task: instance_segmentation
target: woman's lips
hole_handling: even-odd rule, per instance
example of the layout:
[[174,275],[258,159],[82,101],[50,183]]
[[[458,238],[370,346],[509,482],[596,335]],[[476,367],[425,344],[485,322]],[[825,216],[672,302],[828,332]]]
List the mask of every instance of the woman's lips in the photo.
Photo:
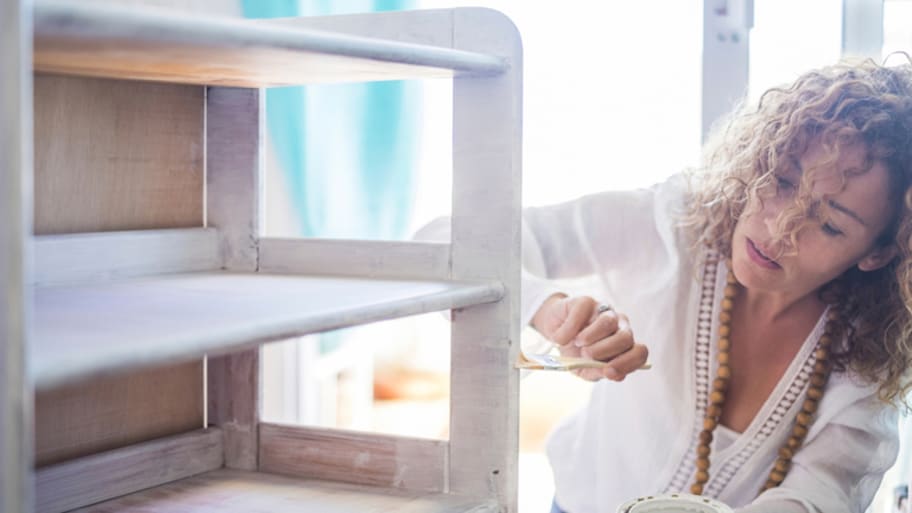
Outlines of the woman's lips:
[[753,262],[762,267],[769,269],[780,269],[781,267],[778,263],[764,255],[751,239],[746,238],[747,253]]

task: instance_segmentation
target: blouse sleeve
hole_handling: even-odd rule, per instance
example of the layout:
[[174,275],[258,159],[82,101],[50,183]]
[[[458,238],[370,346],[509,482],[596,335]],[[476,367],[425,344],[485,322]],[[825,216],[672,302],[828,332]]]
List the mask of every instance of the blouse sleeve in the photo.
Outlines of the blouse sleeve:
[[898,412],[896,408],[882,404],[874,392],[853,402],[825,421],[814,436],[814,426],[807,442],[795,455],[792,461],[792,467],[781,485],[760,495],[756,502],[791,500],[802,504],[809,513],[863,513],[874,497],[884,474],[895,461],[898,451]]

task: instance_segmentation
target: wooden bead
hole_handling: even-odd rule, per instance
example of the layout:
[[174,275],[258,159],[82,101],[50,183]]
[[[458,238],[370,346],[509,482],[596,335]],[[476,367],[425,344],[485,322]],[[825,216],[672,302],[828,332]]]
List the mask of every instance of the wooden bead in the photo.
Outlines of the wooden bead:
[[700,435],[699,436],[700,442],[707,445],[711,443],[713,439],[713,436],[711,432],[705,431],[701,431]]
[[801,424],[797,424],[793,426],[792,431],[793,436],[802,439],[807,435],[808,430],[806,426]]
[[801,447],[802,439],[797,437],[793,435],[794,436],[790,436],[786,443],[786,447],[794,451],[798,451],[796,450]]
[[779,449],[778,453],[779,457],[784,459],[791,460],[794,454],[794,451],[788,447],[784,446]]
[[729,351],[731,346],[729,338],[725,337],[721,337],[718,341],[718,348],[720,352],[723,351]]
[[806,412],[802,411],[797,414],[796,421],[799,425],[806,427],[810,425],[812,421],[812,415]]
[[699,484],[692,484],[690,490],[691,494],[696,495],[701,495],[703,490],[703,486]]
[[713,382],[713,390],[723,392],[727,390],[729,384],[729,380],[716,377]]
[[731,371],[729,366],[723,364],[718,367],[717,373],[720,378],[726,379],[730,379],[731,375]]
[[710,401],[712,404],[723,405],[725,398],[725,394],[720,391],[716,390],[710,393]]
[[768,480],[764,485],[761,490],[764,491],[777,487],[777,484],[772,482]]
[[813,372],[816,373],[823,375],[822,374],[826,373],[828,369],[828,364],[824,361],[816,361],[813,367]]
[[790,460],[780,458],[776,460],[774,466],[774,470],[783,474],[783,477],[787,473],[790,467]]
[[709,478],[708,472],[702,470],[698,470],[695,475],[695,481],[702,484],[703,483],[707,482]]
[[831,344],[832,340],[831,336],[826,333],[822,335],[818,341],[818,345],[824,348],[828,348]]
[[720,337],[728,337],[730,334],[730,326],[727,324],[721,324],[718,329],[718,333]]
[[718,355],[718,362],[721,364],[728,365],[729,363],[729,353],[726,351],[721,351]]
[[823,387],[826,383],[828,377],[822,373],[815,372],[811,375],[810,380],[811,386],[819,388]]
[[826,362],[829,356],[829,350],[821,347],[814,350],[814,355],[818,362]]
[[707,408],[706,415],[714,418],[718,418],[721,414],[721,409],[720,405],[710,404]]
[[818,401],[822,398],[823,393],[822,389],[818,388],[809,388],[807,392],[807,397],[814,400]]
[[711,451],[710,447],[707,445],[699,444],[696,451],[698,457],[708,457]]
[[733,302],[731,298],[723,298],[721,302],[721,310],[731,312],[733,308]]
[[719,312],[719,319],[721,324],[727,324],[731,322],[731,312],[723,310]]
[[704,471],[708,470],[710,466],[710,464],[709,459],[705,457],[698,457],[696,461],[696,465],[697,469]]
[[736,296],[738,291],[738,287],[734,284],[732,282],[728,282],[728,283],[725,287],[723,294],[725,298],[729,298],[730,299]]
[[717,422],[715,418],[709,417],[705,417],[703,423],[703,429],[706,430],[710,431],[714,430],[717,424]]
[[770,475],[769,480],[775,483],[776,485],[780,484],[784,480],[785,474],[781,472],[774,470],[769,473],[771,474]]
[[802,411],[809,412],[807,413],[812,413],[816,412],[819,402],[810,398],[806,398],[802,406]]
[[831,321],[826,324],[834,324],[842,319],[842,314],[838,310],[834,308],[830,308],[827,314],[827,321]]

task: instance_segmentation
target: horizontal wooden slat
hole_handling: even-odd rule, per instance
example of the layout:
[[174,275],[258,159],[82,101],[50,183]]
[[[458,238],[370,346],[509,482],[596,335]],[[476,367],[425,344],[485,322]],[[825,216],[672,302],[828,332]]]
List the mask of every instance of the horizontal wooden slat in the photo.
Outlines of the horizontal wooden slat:
[[[276,86],[318,82],[334,82],[436,77],[470,74],[489,75],[504,72],[508,63],[501,57],[441,47],[375,39],[343,34],[240,20],[202,17],[146,8],[121,8],[71,2],[40,0],[35,3],[34,68],[40,71],[91,76],[248,87]],[[442,25],[439,30],[453,30]]]
[[438,440],[426,440],[347,431],[261,423],[259,430],[259,462],[261,470],[272,473],[311,478],[320,478],[368,485],[436,492],[444,491],[447,462],[447,442]]
[[155,274],[213,270],[222,268],[218,247],[217,230],[210,228],[128,231],[36,236],[35,241],[35,282],[40,284],[111,279]]
[[231,352],[274,340],[395,318],[498,301],[504,294],[500,282],[467,283],[463,282],[384,280],[299,276],[252,273],[215,272],[167,275],[97,283],[35,287],[35,320],[33,329],[32,374],[39,389],[67,382],[139,368]]
[[58,513],[163,484],[221,467],[223,462],[222,431],[216,427],[118,449],[39,469],[37,473],[37,493],[36,508],[39,513]]
[[431,494],[323,481],[298,479],[263,473],[220,469],[76,511],[83,513],[125,513],[144,512],[167,513],[396,513],[494,513],[502,510],[495,504],[489,501],[444,494]]
[[260,240],[259,248],[260,254],[259,260],[260,270],[268,272],[319,275],[364,276],[379,278],[402,278],[447,280],[450,275],[450,245],[441,243],[315,239],[290,239],[266,238]]

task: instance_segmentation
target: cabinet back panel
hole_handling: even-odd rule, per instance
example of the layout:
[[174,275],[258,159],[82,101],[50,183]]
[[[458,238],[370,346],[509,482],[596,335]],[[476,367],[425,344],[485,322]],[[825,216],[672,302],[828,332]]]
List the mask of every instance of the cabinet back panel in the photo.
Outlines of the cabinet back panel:
[[[195,227],[203,225],[204,141],[204,91],[202,87],[42,75],[34,76],[35,174],[35,234],[49,234],[155,228]],[[40,466],[167,435],[198,429],[203,424],[202,363],[192,363],[112,377],[38,393],[35,402],[35,463]]]
[[203,226],[204,115],[204,92],[203,87],[44,75],[36,75],[34,80],[35,178],[35,234],[41,234]]

